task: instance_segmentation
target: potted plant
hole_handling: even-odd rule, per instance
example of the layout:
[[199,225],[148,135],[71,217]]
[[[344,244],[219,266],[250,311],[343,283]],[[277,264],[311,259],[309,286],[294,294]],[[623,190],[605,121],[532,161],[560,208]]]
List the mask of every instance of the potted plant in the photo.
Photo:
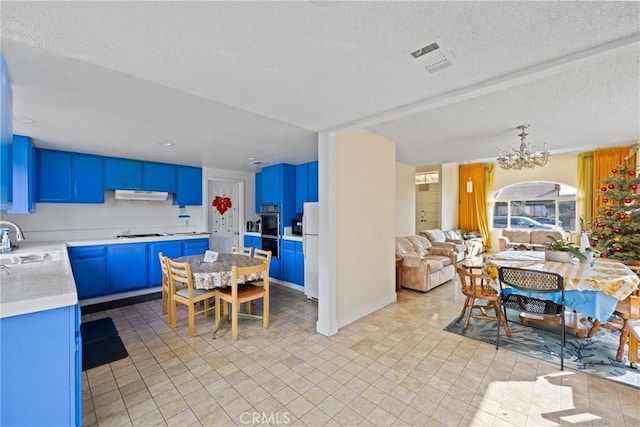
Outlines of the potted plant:
[[578,258],[582,262],[588,260],[584,253],[580,252],[579,246],[575,244],[549,235],[546,237],[550,240],[545,245],[545,260],[556,262],[571,262],[574,257]]

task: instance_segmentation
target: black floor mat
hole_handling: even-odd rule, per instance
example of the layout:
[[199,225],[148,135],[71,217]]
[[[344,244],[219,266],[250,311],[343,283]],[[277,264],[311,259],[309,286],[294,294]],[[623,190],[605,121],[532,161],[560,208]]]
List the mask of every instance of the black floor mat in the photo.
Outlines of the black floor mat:
[[127,357],[128,353],[123,343],[111,318],[103,318],[81,324],[82,346],[82,369],[83,371],[115,361]]

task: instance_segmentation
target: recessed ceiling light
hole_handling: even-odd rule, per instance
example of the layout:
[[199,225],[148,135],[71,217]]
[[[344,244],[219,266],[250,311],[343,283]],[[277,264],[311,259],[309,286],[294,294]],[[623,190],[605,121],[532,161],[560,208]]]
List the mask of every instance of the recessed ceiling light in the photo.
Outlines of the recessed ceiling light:
[[254,160],[254,161],[249,162],[249,164],[254,165],[262,165],[266,162],[258,160]]
[[175,144],[171,142],[160,142],[157,144],[164,146],[174,146]]
[[21,116],[15,115],[17,116],[13,116],[13,120],[19,122],[23,123],[30,124],[35,122],[35,120],[26,116]]
[[247,159],[251,161],[256,160],[256,157],[250,157]]

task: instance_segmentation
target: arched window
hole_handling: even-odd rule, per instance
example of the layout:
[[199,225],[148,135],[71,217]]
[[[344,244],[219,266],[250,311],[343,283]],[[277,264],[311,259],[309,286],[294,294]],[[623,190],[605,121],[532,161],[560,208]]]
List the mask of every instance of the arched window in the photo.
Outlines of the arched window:
[[547,229],[561,229],[574,232],[578,227],[576,223],[576,188],[561,183],[538,181],[529,181],[507,186],[493,193],[494,208],[493,213],[493,228]]

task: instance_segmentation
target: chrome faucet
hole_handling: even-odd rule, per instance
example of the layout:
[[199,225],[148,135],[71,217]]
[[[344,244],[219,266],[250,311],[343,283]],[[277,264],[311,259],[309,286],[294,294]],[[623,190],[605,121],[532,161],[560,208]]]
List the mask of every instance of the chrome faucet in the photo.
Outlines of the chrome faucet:
[[16,224],[12,222],[8,221],[0,220],[0,228],[8,225],[13,227],[16,231],[16,237],[18,241],[25,240],[24,234],[21,228]]

